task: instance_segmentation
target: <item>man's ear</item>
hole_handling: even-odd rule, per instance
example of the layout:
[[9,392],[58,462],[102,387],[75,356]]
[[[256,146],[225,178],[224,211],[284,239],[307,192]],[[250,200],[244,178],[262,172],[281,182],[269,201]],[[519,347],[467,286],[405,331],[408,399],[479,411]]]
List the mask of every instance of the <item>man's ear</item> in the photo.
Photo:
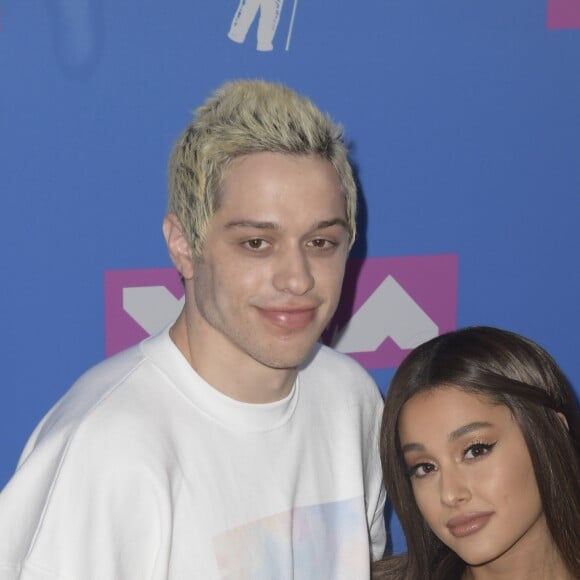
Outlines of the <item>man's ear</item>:
[[175,214],[167,214],[163,221],[163,233],[166,241],[169,254],[172,261],[178,271],[185,280],[193,278],[193,260],[192,251],[179,220]]

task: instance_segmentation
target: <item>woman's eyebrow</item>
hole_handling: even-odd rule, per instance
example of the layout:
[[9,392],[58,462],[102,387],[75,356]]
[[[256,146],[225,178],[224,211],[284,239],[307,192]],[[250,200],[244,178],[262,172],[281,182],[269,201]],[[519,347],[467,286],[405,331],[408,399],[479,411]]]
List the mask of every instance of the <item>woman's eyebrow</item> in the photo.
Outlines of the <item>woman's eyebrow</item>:
[[402,453],[405,453],[411,451],[417,451],[421,452],[425,451],[425,447],[421,444],[417,443],[408,443],[404,445],[403,445],[401,449]]
[[485,421],[477,421],[465,425],[460,427],[449,434],[448,439],[450,441],[454,441],[464,435],[476,430],[494,426],[490,423]]
[[[492,423],[484,421],[477,421],[462,426],[451,432],[448,436],[448,440],[451,442],[456,440],[466,434],[484,428],[488,428],[493,426]],[[404,453],[414,451],[425,452],[425,446],[420,443],[411,442],[401,446],[401,451]]]

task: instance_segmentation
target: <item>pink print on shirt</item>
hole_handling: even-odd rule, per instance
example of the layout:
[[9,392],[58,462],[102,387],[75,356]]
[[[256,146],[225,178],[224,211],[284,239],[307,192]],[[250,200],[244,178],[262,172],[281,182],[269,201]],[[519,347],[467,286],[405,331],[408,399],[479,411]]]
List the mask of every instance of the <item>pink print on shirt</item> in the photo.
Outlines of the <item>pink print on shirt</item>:
[[237,527],[215,536],[213,540],[218,570],[222,580],[310,580],[314,579],[335,580],[350,580],[363,577],[369,569],[370,561],[364,502],[362,497],[336,502],[300,507]]

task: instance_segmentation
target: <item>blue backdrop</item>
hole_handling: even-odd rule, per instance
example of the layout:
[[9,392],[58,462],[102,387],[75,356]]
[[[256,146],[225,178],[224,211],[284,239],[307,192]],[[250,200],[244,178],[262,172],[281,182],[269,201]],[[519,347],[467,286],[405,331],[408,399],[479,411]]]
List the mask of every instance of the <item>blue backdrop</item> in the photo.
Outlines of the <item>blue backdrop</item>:
[[[365,206],[362,236],[353,257],[378,258],[454,254],[458,259],[456,291],[453,297],[457,325],[488,324],[509,328],[537,340],[554,355],[580,392],[580,360],[574,340],[580,324],[580,264],[580,4],[565,0],[488,0],[479,3],[462,0],[371,0],[361,3],[324,0],[249,0],[145,2],[93,0],[51,0],[45,3],[0,3],[0,193],[2,265],[1,303],[3,380],[0,395],[0,488],[8,480],[31,429],[81,372],[105,356],[105,271],[169,267],[160,227],[165,207],[166,162],[172,143],[198,105],[224,80],[245,77],[282,81],[310,97],[344,125],[353,150]],[[371,371],[384,391],[394,368],[385,359],[384,369],[375,364]],[[393,538],[396,550],[404,543],[395,525]],[[424,292],[434,282],[424,279]]]

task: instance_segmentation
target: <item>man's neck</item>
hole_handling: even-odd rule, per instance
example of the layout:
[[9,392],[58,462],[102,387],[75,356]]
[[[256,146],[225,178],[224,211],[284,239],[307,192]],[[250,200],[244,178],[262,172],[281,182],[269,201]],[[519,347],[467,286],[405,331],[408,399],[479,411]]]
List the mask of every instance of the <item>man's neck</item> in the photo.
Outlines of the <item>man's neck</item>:
[[[283,399],[289,394],[296,379],[297,369],[277,369],[264,366],[247,355],[236,350],[224,337],[223,349],[214,343],[210,346],[196,334],[196,329],[189,324],[184,310],[170,330],[170,337],[191,366],[208,384],[228,397],[247,403],[261,404],[274,402]],[[232,350],[238,355],[232,357]]]

